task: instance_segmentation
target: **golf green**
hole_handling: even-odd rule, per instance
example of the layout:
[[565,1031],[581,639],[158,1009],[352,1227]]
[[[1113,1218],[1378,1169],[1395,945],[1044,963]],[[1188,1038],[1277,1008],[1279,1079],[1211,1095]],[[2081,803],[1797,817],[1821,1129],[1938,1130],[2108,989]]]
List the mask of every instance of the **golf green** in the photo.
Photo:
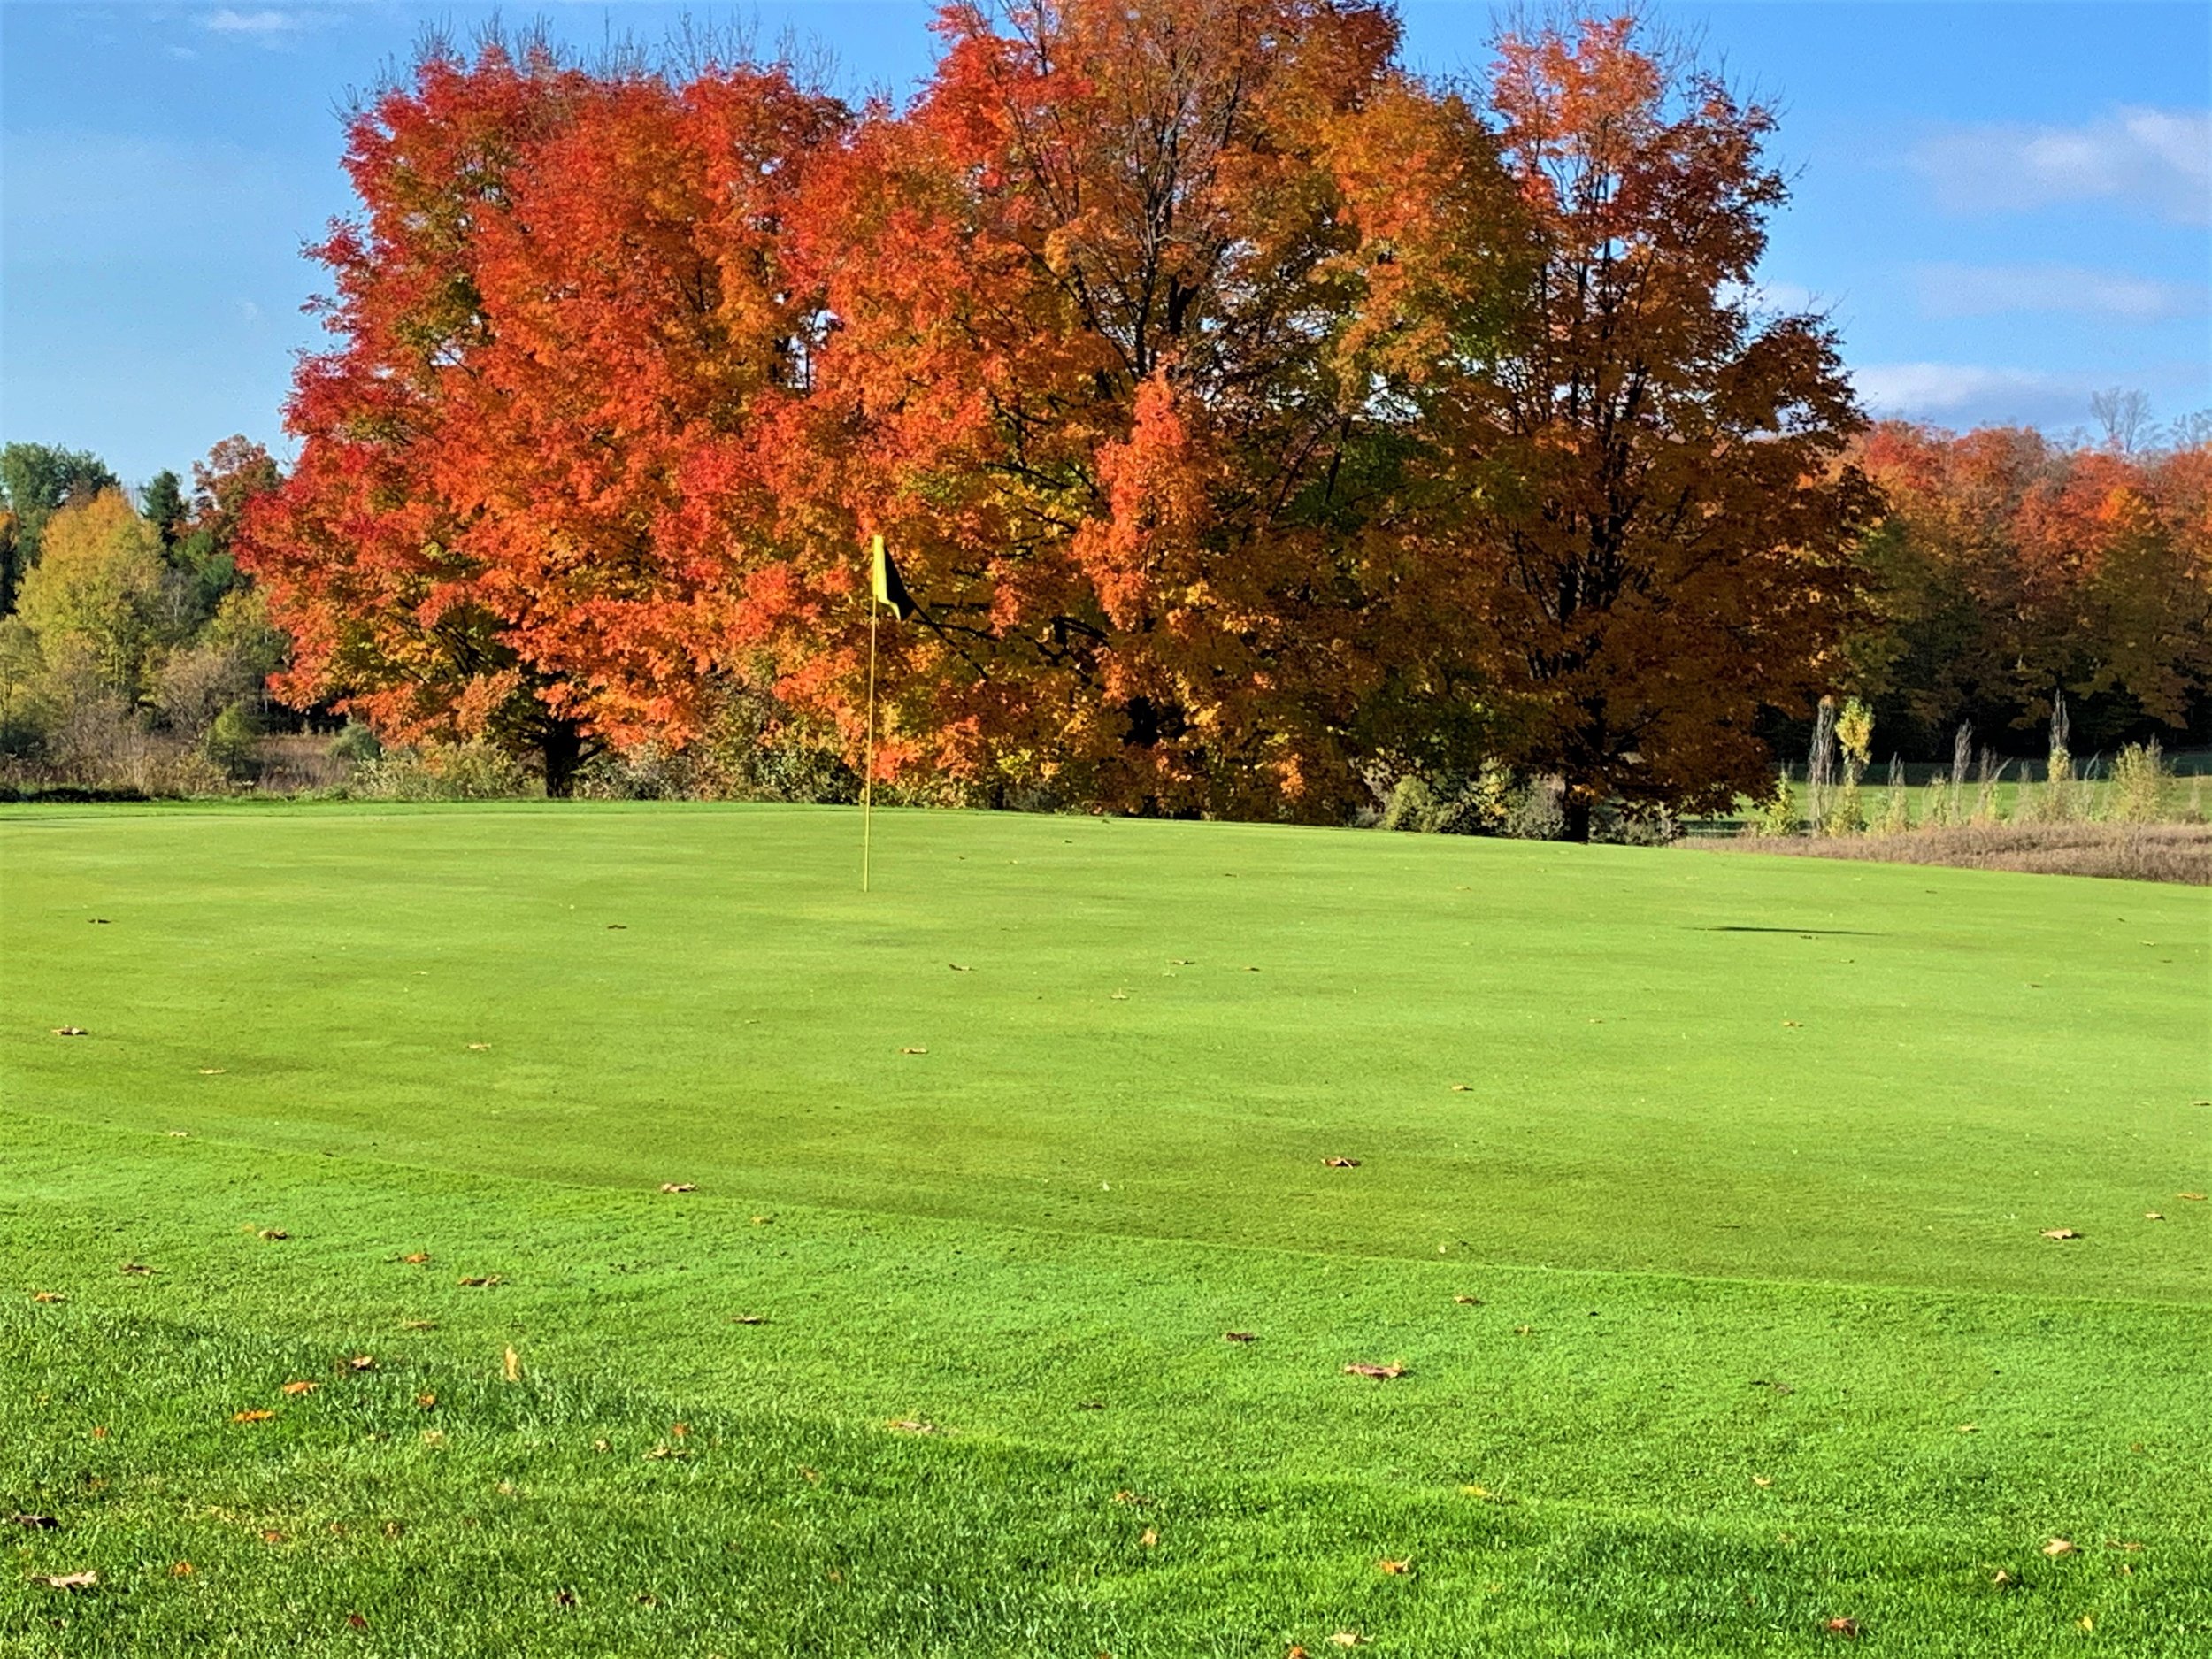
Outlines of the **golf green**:
[[1082,818],[879,813],[872,893],[858,891],[856,817],[833,809],[523,803],[465,807],[12,808],[0,816],[0,1509],[17,1511],[0,1640],[60,1652],[916,1654],[1486,1654],[1803,1653],[1850,1639],[1899,1654],[2200,1653],[2212,1649],[2212,1205],[2208,1062],[2212,896],[2193,889],[1840,862]]

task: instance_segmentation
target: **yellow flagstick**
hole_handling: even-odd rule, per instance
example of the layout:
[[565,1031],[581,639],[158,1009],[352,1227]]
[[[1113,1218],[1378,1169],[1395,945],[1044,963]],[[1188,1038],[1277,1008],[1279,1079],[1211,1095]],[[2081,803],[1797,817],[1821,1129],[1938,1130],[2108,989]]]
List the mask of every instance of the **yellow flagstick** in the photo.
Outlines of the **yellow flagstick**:
[[[876,663],[879,607],[872,565],[870,596],[870,632],[866,732],[864,746],[864,809],[863,893],[869,892],[872,791],[872,741],[876,716]],[[879,564],[883,557],[882,536],[874,537],[871,558]]]

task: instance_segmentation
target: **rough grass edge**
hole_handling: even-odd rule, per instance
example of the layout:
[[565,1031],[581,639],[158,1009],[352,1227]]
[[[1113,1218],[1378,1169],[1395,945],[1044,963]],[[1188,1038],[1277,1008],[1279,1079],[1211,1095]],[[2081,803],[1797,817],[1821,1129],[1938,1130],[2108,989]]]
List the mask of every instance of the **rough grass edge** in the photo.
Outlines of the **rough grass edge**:
[[1680,845],[1709,850],[1851,859],[2212,886],[2212,825],[2189,824],[2013,822],[1917,829],[1903,833],[1840,837],[1687,837]]

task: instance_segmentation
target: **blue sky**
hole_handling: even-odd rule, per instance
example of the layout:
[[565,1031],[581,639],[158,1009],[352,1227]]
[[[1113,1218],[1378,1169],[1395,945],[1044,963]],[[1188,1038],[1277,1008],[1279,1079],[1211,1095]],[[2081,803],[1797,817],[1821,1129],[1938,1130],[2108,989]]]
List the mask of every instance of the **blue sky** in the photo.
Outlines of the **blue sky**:
[[[1863,395],[1873,409],[1954,426],[2019,421],[2060,430],[2085,421],[2088,394],[2108,385],[2141,388],[2166,418],[2212,404],[2212,9],[2198,4],[1825,4],[1823,0],[1740,0],[1651,8],[1785,111],[1775,153],[1797,173],[1794,201],[1777,221],[1763,279],[1777,299],[1831,308]],[[492,13],[482,6],[388,4],[73,4],[53,0],[0,0],[0,436],[93,449],[131,481],[189,461],[234,431],[285,449],[278,411],[296,352],[319,337],[299,307],[319,280],[298,249],[350,200],[338,166],[341,110],[440,20],[464,34]],[[930,62],[929,5],[897,0],[764,0],[758,7],[555,4],[541,11],[555,35],[588,48],[624,33],[657,41],[687,12],[712,21],[753,17],[763,39],[790,30],[830,50],[843,88],[909,91]],[[1410,61],[1440,73],[1479,70],[1494,13],[1490,5],[1416,0],[1403,7]]]

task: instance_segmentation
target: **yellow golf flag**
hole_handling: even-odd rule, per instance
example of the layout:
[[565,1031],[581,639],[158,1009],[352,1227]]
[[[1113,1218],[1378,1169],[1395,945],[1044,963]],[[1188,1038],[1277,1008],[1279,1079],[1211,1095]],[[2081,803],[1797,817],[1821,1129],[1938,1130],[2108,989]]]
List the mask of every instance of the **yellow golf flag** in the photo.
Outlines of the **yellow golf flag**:
[[915,602],[903,583],[898,569],[888,552],[883,536],[878,533],[872,539],[872,588],[874,603],[890,611],[895,619],[905,620],[916,609]]

